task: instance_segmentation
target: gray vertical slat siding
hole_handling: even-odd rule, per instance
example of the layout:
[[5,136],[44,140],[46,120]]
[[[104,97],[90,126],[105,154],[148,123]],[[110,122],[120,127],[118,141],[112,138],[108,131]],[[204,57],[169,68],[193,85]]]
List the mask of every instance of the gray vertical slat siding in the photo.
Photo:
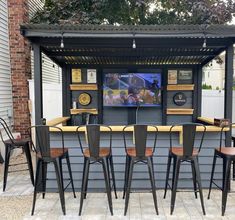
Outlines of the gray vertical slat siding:
[[[199,159],[200,168],[203,187],[207,188],[209,186],[209,182],[214,148],[218,146],[219,140],[218,132],[206,132],[205,139]],[[158,139],[154,159],[154,165],[156,182],[157,188],[163,188],[165,180],[167,159],[169,146],[169,132],[159,132]],[[69,152],[75,186],[76,190],[80,190],[83,166],[83,157],[79,148],[76,134],[73,132],[65,132],[65,146],[69,148]],[[113,132],[113,138],[112,147],[114,163],[116,182],[118,190],[122,190],[123,186],[125,159],[125,154],[122,132]],[[146,165],[141,164],[139,165],[135,165],[134,170],[132,186],[132,190],[146,190],[150,189],[150,184]],[[104,191],[105,187],[104,183],[102,170],[100,164],[92,165],[91,166],[89,178],[89,190],[94,191]],[[48,169],[48,178],[52,178],[47,183],[48,190],[55,190],[57,185],[55,179],[55,174],[51,165]],[[190,164],[186,164],[181,166],[180,172],[181,170],[180,178],[192,178]],[[192,186],[192,179],[183,179],[179,181],[179,187],[184,188],[188,188]],[[53,146],[59,145],[59,138],[57,133],[51,133],[51,142]],[[217,166],[216,169],[215,175],[220,178],[222,177],[222,166]],[[68,179],[68,174],[66,164],[64,164],[64,177]],[[174,136],[175,144],[178,144],[178,132]],[[104,135],[104,143],[106,142],[105,137],[105,132]],[[222,162],[218,160],[218,165]]]

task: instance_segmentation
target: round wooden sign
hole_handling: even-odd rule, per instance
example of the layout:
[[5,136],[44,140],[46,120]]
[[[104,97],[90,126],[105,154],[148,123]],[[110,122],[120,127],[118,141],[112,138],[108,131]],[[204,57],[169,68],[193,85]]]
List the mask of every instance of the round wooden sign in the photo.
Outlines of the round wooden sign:
[[185,94],[181,92],[176,93],[173,97],[173,100],[176,105],[181,106],[185,105],[187,101],[187,98]]
[[79,105],[80,104],[85,106],[90,104],[91,102],[91,98],[90,94],[83,92],[85,93],[81,93],[78,98]]

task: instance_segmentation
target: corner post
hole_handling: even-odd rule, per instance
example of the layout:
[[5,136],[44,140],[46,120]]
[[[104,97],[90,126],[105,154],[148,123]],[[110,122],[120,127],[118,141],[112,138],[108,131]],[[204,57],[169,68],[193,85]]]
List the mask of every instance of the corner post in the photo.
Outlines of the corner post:
[[[226,50],[225,65],[225,83],[224,90],[225,88],[224,106],[224,118],[226,118],[230,120],[231,122],[232,118],[232,99],[233,75],[233,61],[234,55],[233,44],[232,44],[228,46]],[[226,132],[226,138],[225,142],[226,146],[230,146],[231,144],[231,129],[230,131]]]

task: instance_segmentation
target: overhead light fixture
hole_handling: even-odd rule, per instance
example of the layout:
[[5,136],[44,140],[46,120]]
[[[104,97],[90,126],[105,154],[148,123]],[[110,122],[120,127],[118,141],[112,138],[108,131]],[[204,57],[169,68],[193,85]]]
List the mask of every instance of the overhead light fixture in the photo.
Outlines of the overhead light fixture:
[[203,43],[202,47],[205,48],[207,47],[207,41],[205,37]]
[[135,49],[136,49],[136,44],[135,39],[133,39],[132,48]]
[[64,48],[63,33],[62,32],[60,47],[63,48]]

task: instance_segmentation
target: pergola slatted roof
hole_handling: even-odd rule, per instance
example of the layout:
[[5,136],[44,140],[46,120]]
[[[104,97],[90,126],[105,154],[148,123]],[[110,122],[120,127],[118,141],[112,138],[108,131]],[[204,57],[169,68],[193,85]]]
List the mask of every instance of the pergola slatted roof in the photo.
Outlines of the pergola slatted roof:
[[[199,64],[204,65],[225,50],[231,43],[235,42],[235,26],[215,25],[208,26],[202,25],[155,25],[123,26],[95,25],[62,25],[32,24],[26,24],[21,26],[21,33],[25,36],[33,43],[40,45],[43,52],[56,62],[62,65],[64,64],[73,65],[79,64],[84,65],[147,65],[174,64],[187,64],[192,65]],[[133,38],[136,42],[137,48],[133,50],[132,45]],[[64,48],[60,48],[60,43],[63,35]],[[207,42],[207,48],[202,47],[205,37]]]

